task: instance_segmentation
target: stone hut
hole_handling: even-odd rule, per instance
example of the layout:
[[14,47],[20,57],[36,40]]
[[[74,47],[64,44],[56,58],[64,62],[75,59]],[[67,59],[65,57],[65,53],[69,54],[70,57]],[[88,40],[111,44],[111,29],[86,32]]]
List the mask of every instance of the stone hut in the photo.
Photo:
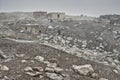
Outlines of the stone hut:
[[52,13],[48,13],[47,17],[48,15],[48,19],[58,19],[62,20],[65,19],[65,13],[54,12]]
[[47,17],[47,12],[43,11],[36,11],[38,12],[33,12],[33,16],[34,18]]
[[41,33],[41,31],[38,24],[25,24],[23,25],[22,26],[22,30],[26,33],[33,34],[37,34]]

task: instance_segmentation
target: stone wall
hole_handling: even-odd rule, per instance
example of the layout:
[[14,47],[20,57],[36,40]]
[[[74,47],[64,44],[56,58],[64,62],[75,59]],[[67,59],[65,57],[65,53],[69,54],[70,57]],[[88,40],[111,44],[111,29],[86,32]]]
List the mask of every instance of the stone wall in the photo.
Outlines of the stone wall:
[[33,12],[33,16],[34,18],[47,17],[47,12],[43,11],[39,11],[37,12]]
[[64,19],[65,17],[65,13],[48,13],[48,18],[51,19]]
[[22,26],[22,31],[23,29],[25,33],[35,34],[39,34],[40,32],[40,30],[39,25],[35,24],[26,24]]

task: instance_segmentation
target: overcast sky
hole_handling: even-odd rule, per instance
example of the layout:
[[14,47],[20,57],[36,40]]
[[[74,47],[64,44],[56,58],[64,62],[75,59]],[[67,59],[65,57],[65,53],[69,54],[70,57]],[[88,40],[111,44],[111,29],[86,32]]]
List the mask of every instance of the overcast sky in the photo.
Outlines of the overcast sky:
[[0,12],[6,12],[7,10],[7,12],[11,11],[9,12],[16,11],[43,11],[54,12],[52,11],[66,12],[68,14],[79,15],[83,14],[91,16],[97,16],[103,14],[120,14],[120,0],[0,0]]

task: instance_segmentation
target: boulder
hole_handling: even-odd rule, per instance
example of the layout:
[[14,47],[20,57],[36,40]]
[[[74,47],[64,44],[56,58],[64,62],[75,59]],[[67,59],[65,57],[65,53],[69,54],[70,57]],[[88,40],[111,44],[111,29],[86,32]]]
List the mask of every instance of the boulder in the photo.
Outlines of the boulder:
[[21,60],[22,63],[26,63],[28,61],[26,60]]
[[45,70],[41,67],[33,67],[34,72],[35,71],[42,72]]
[[60,73],[64,70],[58,67],[52,68],[46,67],[45,71],[47,72],[54,73],[54,72],[59,74]]
[[46,67],[45,70],[47,72],[54,73],[54,69],[52,68]]
[[50,64],[50,63],[51,62],[47,61],[42,62],[47,65]]
[[69,41],[74,39],[71,37],[67,37],[67,41],[68,39]]
[[40,72],[26,72],[27,75],[34,77],[38,77],[43,74]]
[[81,66],[74,65],[72,66],[75,71],[76,72],[77,72],[82,75],[86,75],[84,76],[89,75],[94,72],[93,67],[92,69],[92,65],[88,64],[84,65],[79,65]]
[[21,58],[25,56],[25,54],[16,54],[15,53],[16,57],[20,57]]
[[1,49],[0,51],[0,58],[2,59],[6,59],[7,57]]
[[38,80],[44,80],[44,76],[42,75],[39,76],[40,79]]
[[48,60],[50,63],[58,63],[58,60],[56,58],[52,58]]
[[3,79],[0,80],[9,80],[11,79],[7,76],[3,76]]
[[46,67],[50,67],[53,68],[57,67],[57,63],[50,63],[46,65],[48,66]]
[[24,71],[29,72],[29,71],[33,71],[32,67],[26,67],[24,70]]
[[101,80],[107,80],[109,79],[103,78],[98,79]]
[[99,77],[97,73],[94,73],[90,76],[93,78],[98,79]]
[[63,77],[61,75],[54,73],[49,73],[47,72],[46,74],[48,78],[52,79],[53,80],[63,80]]
[[114,69],[113,72],[116,72],[114,73],[119,74],[118,70]]
[[7,66],[3,65],[0,64],[0,70],[3,71],[8,71],[9,69]]
[[62,73],[63,69],[58,67],[53,69],[55,70],[54,71],[57,73]]
[[40,56],[36,56],[34,59],[38,61],[43,62],[44,61],[44,57]]

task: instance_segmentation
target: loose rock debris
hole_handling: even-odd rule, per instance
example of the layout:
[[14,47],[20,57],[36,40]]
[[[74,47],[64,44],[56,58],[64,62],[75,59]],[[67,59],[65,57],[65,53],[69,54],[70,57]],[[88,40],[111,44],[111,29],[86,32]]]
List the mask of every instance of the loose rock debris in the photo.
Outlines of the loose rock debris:
[[[7,40],[0,40],[0,49],[5,51],[4,53],[7,54],[6,51],[7,51],[12,52],[10,51],[15,50],[15,52],[11,54],[15,55],[18,53],[19,50],[19,54],[23,54],[24,52],[24,56],[18,57],[16,56],[15,59],[12,60],[7,62],[4,62],[4,58],[3,61],[1,63],[1,75],[0,79],[7,79],[28,80],[32,79],[39,80],[37,79],[50,80],[88,80],[119,80],[120,77],[118,73],[115,73],[114,68],[98,63],[80,58],[70,54],[64,52],[58,53],[60,50],[55,49],[51,47],[34,43],[30,44],[30,43],[25,44],[23,43],[18,43],[13,41]],[[12,47],[7,47],[4,44],[11,46]],[[26,56],[29,57],[27,56],[31,57],[29,59],[27,58],[26,60]],[[23,63],[20,61],[25,60]],[[36,57],[37,55],[37,59]],[[69,59],[66,59],[67,58]]]
[[[35,12],[31,13],[33,12],[27,13],[22,12],[18,14],[14,13],[8,14],[10,13],[0,13],[0,80],[55,80],[118,80],[120,79],[119,74],[120,76],[120,49],[119,51],[120,45],[120,20],[119,15],[107,15],[103,15],[97,18],[91,18],[91,19],[80,17],[80,20],[75,20],[75,18],[67,19],[51,19],[47,17],[43,16],[35,17]],[[65,18],[65,14],[60,14],[59,12],[59,15],[64,15]],[[44,13],[47,15],[47,12]]]

